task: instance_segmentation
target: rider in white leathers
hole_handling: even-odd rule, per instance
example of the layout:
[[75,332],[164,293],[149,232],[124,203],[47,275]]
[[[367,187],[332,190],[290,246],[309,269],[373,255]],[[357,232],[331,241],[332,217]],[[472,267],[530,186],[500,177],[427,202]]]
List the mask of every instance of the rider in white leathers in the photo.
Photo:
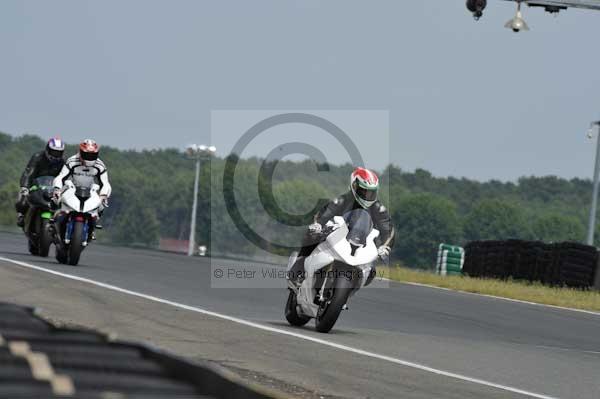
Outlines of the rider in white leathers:
[[[108,206],[108,200],[111,194],[112,189],[108,179],[107,169],[103,161],[99,159],[99,146],[94,140],[86,139],[80,144],[78,153],[68,158],[59,174],[54,180],[54,197],[58,200],[64,183],[69,179],[76,185],[90,186],[94,183],[100,185],[99,195],[102,201],[102,205],[99,211],[100,216],[103,210]],[[91,226],[90,233],[93,239],[95,237],[93,226]],[[99,227],[98,220],[94,226]]]
[[363,209],[368,212],[375,228],[381,233],[376,241],[379,257],[387,263],[394,241],[395,232],[389,212],[383,204],[378,200],[379,178],[374,172],[358,166],[351,175],[350,191],[331,201],[320,211],[315,216],[313,224],[309,226],[308,231],[303,240],[302,247],[294,264],[288,273],[288,278],[294,285],[299,286],[304,276],[304,261],[320,243],[321,236],[316,242],[314,236],[320,233],[324,224],[335,216],[342,216],[355,209]]

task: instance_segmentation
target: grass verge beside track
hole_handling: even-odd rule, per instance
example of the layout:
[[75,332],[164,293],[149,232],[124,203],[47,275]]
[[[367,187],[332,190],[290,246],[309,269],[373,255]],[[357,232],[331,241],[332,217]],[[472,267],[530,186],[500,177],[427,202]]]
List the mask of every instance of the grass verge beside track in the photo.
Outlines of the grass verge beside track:
[[512,280],[504,281],[493,279],[485,279],[460,276],[441,276],[430,272],[411,269],[400,266],[394,267],[378,267],[378,276],[401,282],[409,282],[423,284],[460,291],[489,295],[549,305],[594,311],[600,311],[600,291],[586,291],[567,288],[548,287],[538,283],[530,283]]

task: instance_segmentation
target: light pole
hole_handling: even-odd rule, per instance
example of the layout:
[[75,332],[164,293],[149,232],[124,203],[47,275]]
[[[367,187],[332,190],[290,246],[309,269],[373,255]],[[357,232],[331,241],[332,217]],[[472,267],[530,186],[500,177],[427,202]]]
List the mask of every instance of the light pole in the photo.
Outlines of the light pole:
[[[594,237],[596,217],[598,196],[599,183],[600,173],[600,132],[597,138],[597,145],[595,163],[594,176],[593,187],[592,202],[591,207],[588,227],[587,242],[588,245],[593,246],[594,244]],[[588,136],[591,140],[593,138],[594,128],[597,127],[600,129],[600,121],[595,121],[590,124],[590,128],[588,132]]]
[[188,256],[192,256],[195,251],[195,236],[197,212],[197,205],[199,180],[201,161],[210,157],[215,154],[216,148],[213,146],[191,144],[186,149],[186,155],[191,159],[196,160],[195,171],[194,189],[193,196],[192,213],[191,218],[188,251]]

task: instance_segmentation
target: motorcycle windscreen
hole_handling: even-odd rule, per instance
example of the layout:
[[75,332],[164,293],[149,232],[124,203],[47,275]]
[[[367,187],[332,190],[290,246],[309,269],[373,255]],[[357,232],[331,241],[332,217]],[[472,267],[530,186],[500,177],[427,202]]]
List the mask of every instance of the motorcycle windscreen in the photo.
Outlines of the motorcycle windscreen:
[[53,192],[54,180],[54,176],[38,176],[33,182],[34,187],[36,187],[36,191],[40,191],[42,198],[44,202],[50,201]]
[[369,235],[373,228],[373,223],[370,214],[366,209],[358,208],[345,213],[343,216],[349,231],[346,238],[353,245],[359,247],[365,246]]
[[39,176],[33,180],[33,184],[38,187],[42,189],[44,189],[48,187],[52,188],[53,186],[54,177],[52,176]]
[[83,201],[91,197],[91,188],[87,186],[76,186],[75,192],[75,196],[81,200]]

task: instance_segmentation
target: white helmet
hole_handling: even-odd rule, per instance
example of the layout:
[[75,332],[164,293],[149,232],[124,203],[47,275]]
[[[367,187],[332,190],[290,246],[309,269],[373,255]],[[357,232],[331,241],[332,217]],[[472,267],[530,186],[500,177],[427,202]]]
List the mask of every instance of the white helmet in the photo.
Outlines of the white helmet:
[[50,139],[47,143],[45,150],[45,154],[47,159],[52,163],[57,163],[63,160],[63,156],[65,148],[65,144],[59,137],[55,136]]

